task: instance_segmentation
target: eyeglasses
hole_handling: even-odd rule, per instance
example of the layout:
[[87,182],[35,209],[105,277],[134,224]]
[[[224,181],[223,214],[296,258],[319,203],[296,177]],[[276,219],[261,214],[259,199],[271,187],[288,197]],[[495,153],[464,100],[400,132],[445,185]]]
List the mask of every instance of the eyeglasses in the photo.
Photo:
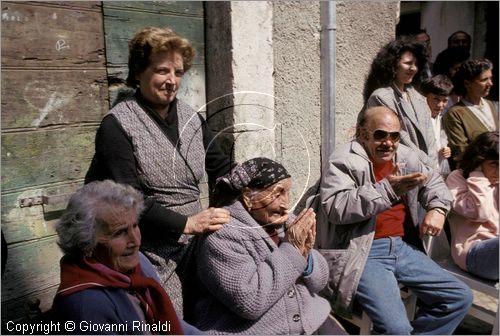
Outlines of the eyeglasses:
[[396,142],[400,140],[400,132],[389,132],[382,130],[377,130],[373,131],[373,137],[376,141],[380,141],[389,139],[393,142]]

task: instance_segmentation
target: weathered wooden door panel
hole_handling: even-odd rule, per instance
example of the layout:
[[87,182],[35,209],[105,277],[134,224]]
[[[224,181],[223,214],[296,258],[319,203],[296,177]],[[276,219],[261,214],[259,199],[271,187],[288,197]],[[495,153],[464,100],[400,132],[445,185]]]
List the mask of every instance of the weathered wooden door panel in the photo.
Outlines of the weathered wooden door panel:
[[[110,65],[126,65],[128,60],[127,44],[131,37],[138,31],[146,26],[169,27],[173,29],[182,36],[190,40],[197,53],[194,64],[204,64],[204,54],[199,52],[203,50],[204,39],[203,28],[204,23],[203,18],[185,16],[171,15],[167,15],[159,13],[143,12],[139,12],[108,7],[112,6],[105,2],[103,11],[105,16],[105,26],[107,58]],[[143,21],[147,15],[147,22]]]
[[37,67],[47,66],[54,67],[61,67],[65,66],[76,67],[102,66],[105,57],[104,52],[102,30],[102,17],[99,8],[94,6],[86,10],[73,6],[71,2],[67,2],[61,7],[51,6],[47,7],[40,3],[12,3],[2,2],[2,66]]
[[[142,27],[154,25],[169,26],[192,41],[198,53],[193,67],[185,77],[179,96],[197,109],[205,104],[204,36],[203,2],[110,2],[34,1],[30,2],[2,2],[2,54],[1,99],[2,117],[1,158],[2,162],[1,223],[8,244],[9,252],[6,271],[2,279],[2,322],[27,318],[27,303],[39,298],[41,311],[49,309],[59,281],[59,260],[62,254],[57,246],[54,225],[66,205],[65,195],[70,195],[81,185],[94,151],[95,130],[109,107],[111,96],[123,85],[127,72],[128,40]],[[43,195],[61,200],[53,204],[39,204],[24,206],[31,201],[43,199]],[[202,187],[206,195],[206,181]]]
[[109,2],[104,3],[104,8],[113,8],[128,9],[134,11],[139,11],[148,12],[160,15],[182,15],[203,18],[204,13],[203,8],[203,3],[200,1],[122,1],[113,3]]
[[1,120],[3,129],[25,128],[34,128],[55,125],[82,123],[97,123],[101,121],[102,117],[107,111],[107,106],[103,106],[102,102],[107,100],[107,93],[106,74],[101,70],[72,69],[68,70],[27,70],[9,69],[2,71],[1,109],[2,113]]
[[26,133],[3,133],[1,146],[2,150],[2,191],[7,192],[20,188],[74,180],[83,178],[90,163],[94,150],[95,126],[79,126],[37,131]]
[[92,9],[97,11],[101,11],[101,2],[99,1],[74,1],[70,2],[66,1],[26,1],[26,3],[28,3],[32,5],[38,5],[46,7],[54,6],[59,7],[81,8],[84,9]]
[[[65,195],[71,194],[81,185],[94,151],[95,131],[109,104],[105,58],[101,2],[2,2],[2,49],[1,104],[2,112],[1,161],[2,165],[1,182],[1,211],[2,229],[8,244],[8,257],[6,271],[2,278],[2,322],[27,318],[26,303],[39,298],[42,311],[49,308],[59,281],[59,261],[61,253],[57,245],[54,225],[66,203]],[[56,196],[60,201],[54,204],[23,206],[31,199],[40,199],[43,196]]]
[[5,272],[2,282],[2,324],[9,320],[15,320],[25,318],[28,314],[28,303],[37,299],[41,300],[39,308],[43,311],[50,309],[55,292],[59,283],[59,261],[62,256],[62,254],[56,243],[56,238],[53,236],[48,238],[9,246],[9,257],[7,261]]
[[[81,182],[68,183],[63,183],[44,186],[37,189],[30,189],[3,194],[1,200],[1,215],[2,229],[8,244],[18,242],[22,242],[51,236],[55,234],[54,225],[67,203],[67,199],[77,188],[81,186]],[[50,197],[64,196],[58,201],[51,204],[43,204],[31,206],[21,207],[19,203],[23,200],[36,199],[45,196]]]
[[[19,296],[27,296],[30,292],[39,290],[49,284],[54,284],[59,282],[59,261],[62,254],[57,245],[55,236],[34,241],[28,243],[21,243],[13,246],[9,251],[9,259],[6,266],[5,275],[9,277],[12,281],[2,284],[2,300],[9,300],[14,299]],[[24,259],[25,263],[14,262]]]

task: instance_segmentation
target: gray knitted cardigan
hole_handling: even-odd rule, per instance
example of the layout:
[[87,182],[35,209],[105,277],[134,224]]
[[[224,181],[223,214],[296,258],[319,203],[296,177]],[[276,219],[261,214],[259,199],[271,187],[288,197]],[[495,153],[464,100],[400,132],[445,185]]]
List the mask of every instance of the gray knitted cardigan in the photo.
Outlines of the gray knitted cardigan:
[[310,334],[317,330],[326,319],[330,311],[329,302],[317,294],[327,283],[329,273],[326,261],[317,251],[312,250],[313,262],[313,272],[307,276],[302,275],[307,265],[305,259],[291,243],[284,242],[278,247],[269,236],[244,208],[240,202],[236,202],[226,207],[231,213],[232,219],[218,231],[205,236],[197,243],[197,279],[198,287],[197,300],[194,305],[194,325],[208,333],[255,334]]

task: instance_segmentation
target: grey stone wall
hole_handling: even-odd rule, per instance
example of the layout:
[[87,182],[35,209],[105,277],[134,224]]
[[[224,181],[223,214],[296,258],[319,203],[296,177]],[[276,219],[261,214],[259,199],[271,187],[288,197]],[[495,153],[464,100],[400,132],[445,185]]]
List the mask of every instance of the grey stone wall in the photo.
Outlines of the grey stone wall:
[[373,59],[381,47],[395,37],[395,28],[399,14],[399,2],[363,2],[339,1],[336,6],[337,28],[336,50],[337,54],[336,81],[336,145],[349,141],[355,133],[355,124],[357,115],[363,105],[362,95],[364,83]]
[[320,36],[320,2],[286,1],[273,2],[274,23],[273,28],[275,117],[275,122],[278,126],[276,130],[276,145],[278,157],[284,164],[292,176],[293,180],[293,187],[291,204],[299,202],[305,192],[319,179],[321,163],[320,152],[321,139],[320,135],[321,97]]
[[[219,137],[225,148],[239,162],[254,157],[264,155],[281,161],[291,174],[294,182],[291,201],[292,205],[299,203],[314,190],[314,185],[321,176],[321,113],[322,78],[320,49],[321,43],[320,2],[291,1],[257,2],[238,1],[234,2],[207,2],[205,6],[206,11],[207,71],[207,113],[210,126],[219,133]],[[363,84],[373,58],[381,46],[393,38],[399,10],[399,2],[355,2],[343,1],[336,3],[337,32],[336,49],[337,56],[336,75],[335,120],[336,145],[348,141],[354,132],[356,117],[363,104],[362,97]]]
[[[305,191],[314,192],[314,183],[319,179],[321,172],[321,156],[320,152],[322,140],[321,127],[321,89],[320,24],[320,2],[278,1],[273,3],[274,20],[273,29],[275,104],[275,122],[281,126],[280,134],[276,133],[278,154],[292,174],[295,183],[293,194],[294,201],[299,201]],[[335,122],[336,145],[349,141],[354,133],[356,117],[363,104],[362,93],[364,82],[369,70],[370,64],[382,45],[394,38],[399,11],[399,2],[361,2],[340,1],[336,3],[336,37]]]
[[235,2],[206,2],[206,36],[208,48],[207,57],[207,113],[210,125],[218,134],[218,138],[227,152],[231,153],[232,158],[238,162],[259,156],[275,157],[274,136],[274,100],[272,30],[272,5],[268,2],[233,1]]

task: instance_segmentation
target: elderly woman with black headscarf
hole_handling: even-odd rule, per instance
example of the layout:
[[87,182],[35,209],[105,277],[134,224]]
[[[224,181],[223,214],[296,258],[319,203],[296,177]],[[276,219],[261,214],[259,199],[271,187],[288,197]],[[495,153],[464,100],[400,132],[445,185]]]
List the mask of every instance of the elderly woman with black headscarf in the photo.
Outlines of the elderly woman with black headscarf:
[[179,319],[168,295],[159,283],[159,279],[152,264],[139,251],[141,243],[141,234],[138,224],[138,219],[144,207],[143,195],[133,187],[106,180],[87,184],[72,196],[66,209],[56,227],[59,238],[59,245],[65,254],[60,262],[61,282],[54,299],[53,310],[55,319],[62,322],[71,321],[66,325],[64,333],[85,334],[197,334],[201,332]]
[[318,330],[328,317],[331,308],[328,301],[317,294],[326,286],[329,275],[327,261],[313,248],[316,232],[314,211],[310,209],[304,210],[296,217],[289,214],[289,194],[291,187],[291,177],[281,164],[266,158],[255,158],[236,166],[230,173],[219,179],[216,185],[216,195],[231,215],[230,221],[218,231],[200,238],[197,244],[197,291],[193,308],[193,325],[209,333],[254,334],[310,334]]

